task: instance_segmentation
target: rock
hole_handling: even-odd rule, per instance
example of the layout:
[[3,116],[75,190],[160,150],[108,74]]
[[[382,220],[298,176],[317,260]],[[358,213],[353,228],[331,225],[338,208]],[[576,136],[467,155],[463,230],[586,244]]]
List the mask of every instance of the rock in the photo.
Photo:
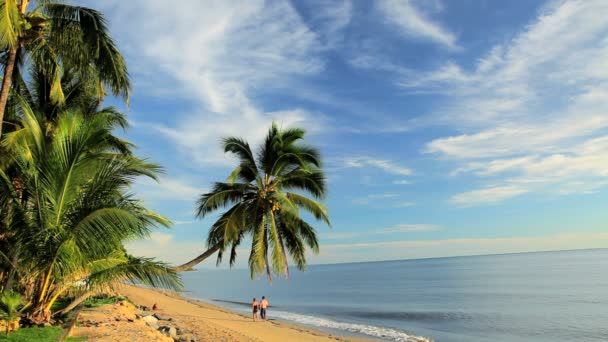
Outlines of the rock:
[[164,316],[159,315],[156,313],[155,313],[152,315],[158,319],[158,320],[171,321],[172,321],[172,318]]
[[138,309],[142,311],[150,311],[148,307],[146,306],[141,305],[137,307],[139,308]]
[[149,315],[141,318],[149,326],[153,327],[154,329],[158,329],[158,319],[155,317],[151,315]]
[[174,338],[177,336],[177,332],[175,328],[171,326],[162,326],[158,328],[159,331],[169,337]]
[[183,329],[178,327],[176,327],[177,334],[179,335],[183,335],[192,334],[192,332],[191,331],[187,329]]
[[176,342],[197,342],[196,338],[191,334],[184,334],[182,335],[178,335],[175,339]]

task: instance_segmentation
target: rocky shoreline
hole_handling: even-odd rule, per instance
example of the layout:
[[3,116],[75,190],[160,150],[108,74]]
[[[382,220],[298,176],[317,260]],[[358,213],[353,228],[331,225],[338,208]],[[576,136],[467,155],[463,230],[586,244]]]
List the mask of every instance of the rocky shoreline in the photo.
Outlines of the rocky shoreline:
[[189,330],[183,327],[173,318],[154,312],[148,307],[135,305],[126,300],[111,304],[106,304],[95,308],[85,309],[80,313],[76,325],[69,336],[83,336],[95,341],[148,341],[171,342],[199,342],[196,336]]

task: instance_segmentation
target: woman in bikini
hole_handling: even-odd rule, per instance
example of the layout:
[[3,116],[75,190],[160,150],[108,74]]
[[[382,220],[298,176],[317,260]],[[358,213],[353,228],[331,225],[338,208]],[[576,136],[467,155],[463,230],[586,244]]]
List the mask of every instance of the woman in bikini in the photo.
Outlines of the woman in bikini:
[[259,304],[256,299],[257,298],[253,298],[252,306],[253,314],[252,312],[252,316],[254,323],[257,319],[259,306]]

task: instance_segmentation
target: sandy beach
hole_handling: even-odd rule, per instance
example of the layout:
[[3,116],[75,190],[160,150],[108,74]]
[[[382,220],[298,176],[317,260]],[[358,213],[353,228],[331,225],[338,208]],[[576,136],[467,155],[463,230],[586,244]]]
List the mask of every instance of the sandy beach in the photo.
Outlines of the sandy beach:
[[[185,298],[177,294],[133,286],[123,286],[119,292],[135,304],[151,307],[156,303],[157,309],[153,313],[170,321],[159,321],[159,325],[171,325],[197,341],[315,341],[365,341],[365,339],[335,336],[295,325],[271,320],[254,322],[250,318],[210,304]],[[94,341],[172,341],[148,326],[140,319],[136,318],[128,303],[111,304],[96,308],[83,310],[79,317],[79,323],[72,332],[70,336],[85,336]]]

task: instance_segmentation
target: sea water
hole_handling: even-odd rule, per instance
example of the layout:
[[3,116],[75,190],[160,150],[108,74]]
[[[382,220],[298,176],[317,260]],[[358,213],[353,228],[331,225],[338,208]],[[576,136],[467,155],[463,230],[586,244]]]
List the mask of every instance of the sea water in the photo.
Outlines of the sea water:
[[419,335],[438,341],[470,342],[487,341],[608,341],[608,249],[443,258],[309,266],[305,273],[292,270],[289,280],[274,279],[271,285],[264,278],[251,281],[247,270],[202,270],[183,274],[188,296],[205,300],[245,313],[249,313],[248,303],[255,297],[267,296],[271,305],[268,311],[268,318],[288,321],[343,335],[358,335],[374,339],[396,341],[424,341]]

